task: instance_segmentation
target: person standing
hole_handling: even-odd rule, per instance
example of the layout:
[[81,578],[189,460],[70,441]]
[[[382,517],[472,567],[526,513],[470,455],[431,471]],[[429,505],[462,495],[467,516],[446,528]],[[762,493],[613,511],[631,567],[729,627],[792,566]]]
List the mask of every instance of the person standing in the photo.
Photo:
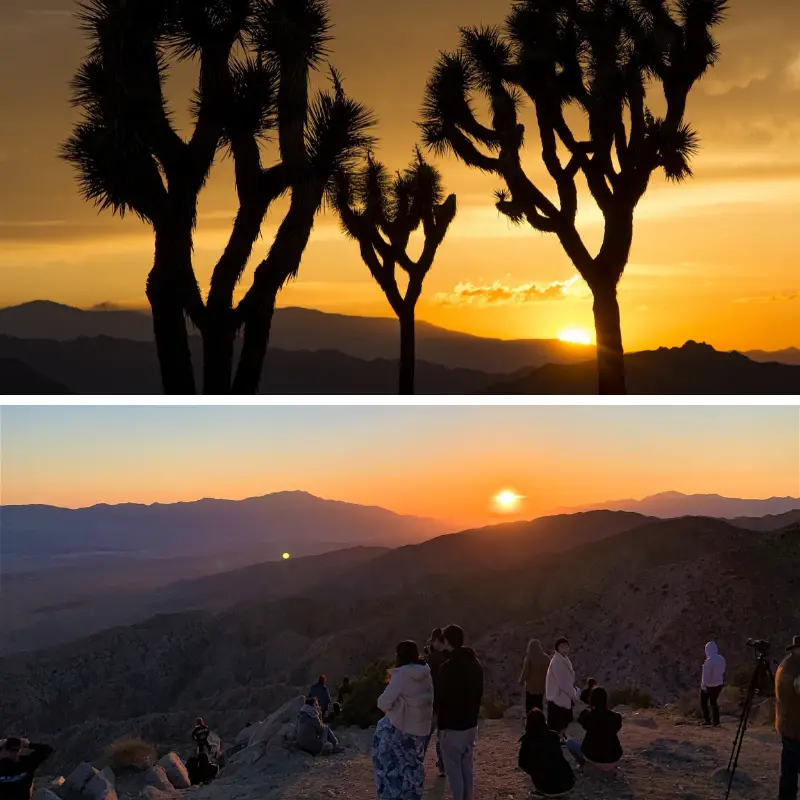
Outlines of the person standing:
[[[430,645],[426,648],[425,659],[430,669],[434,688],[434,711],[432,718],[430,733],[426,741],[425,750],[426,754],[432,738],[437,731],[437,706],[436,699],[440,668],[447,659],[448,654],[445,648],[445,641],[441,628],[435,628],[431,635]],[[441,750],[441,744],[437,733],[435,746],[436,752],[436,764],[439,778],[445,776]]]
[[521,674],[518,681],[520,685],[525,687],[525,701],[526,715],[530,713],[535,707],[544,711],[544,698],[547,672],[550,664],[550,657],[545,653],[539,640],[531,639],[528,643]]
[[474,800],[474,748],[476,740],[478,721],[483,694],[483,669],[473,650],[464,646],[464,633],[462,628],[456,625],[448,625],[443,632],[448,658],[440,668],[436,701],[442,757],[453,800]]
[[323,721],[326,717],[331,703],[331,698],[329,689],[327,685],[327,679],[325,675],[320,675],[316,683],[309,689],[308,696],[316,698],[322,715]]
[[429,735],[433,713],[434,691],[430,668],[421,657],[415,641],[405,641],[398,644],[396,650],[396,667],[390,671],[389,683],[377,701],[378,708],[386,714],[378,723],[373,742],[372,755],[378,800],[422,800],[424,788],[424,763],[426,739]]
[[720,714],[718,704],[718,699],[724,684],[726,665],[725,659],[719,654],[717,644],[711,640],[705,646],[706,658],[702,668],[700,701],[704,720],[702,724],[707,727],[711,725],[720,726]]
[[788,655],[780,665],[775,676],[776,716],[776,728],[782,740],[781,770],[778,799],[783,800],[798,800],[798,777],[800,773],[800,636],[795,636],[792,643],[787,649]]
[[196,743],[198,751],[198,755],[212,752],[209,744],[210,728],[207,726],[202,717],[197,717],[195,726],[192,731],[191,736],[192,740]]
[[[52,754],[53,748],[46,744],[31,743],[27,739],[13,736],[0,741],[0,800],[30,800],[32,787],[36,769]],[[27,749],[31,751],[23,756],[22,751]]]
[[573,706],[576,698],[575,679],[575,671],[569,658],[570,646],[568,641],[564,636],[555,641],[555,651],[547,671],[545,691],[548,706],[547,711],[547,719],[549,728],[559,733],[562,740],[566,741],[566,730],[573,719]]

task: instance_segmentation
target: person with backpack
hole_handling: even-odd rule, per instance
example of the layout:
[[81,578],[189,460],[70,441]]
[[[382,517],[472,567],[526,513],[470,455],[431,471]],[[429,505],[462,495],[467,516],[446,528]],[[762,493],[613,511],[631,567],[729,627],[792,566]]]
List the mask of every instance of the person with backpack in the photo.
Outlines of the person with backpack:
[[526,715],[535,708],[544,709],[544,698],[547,674],[550,663],[550,656],[547,655],[538,639],[531,639],[528,643],[521,674],[519,678],[519,685],[525,687],[525,703]]
[[[434,712],[432,719],[430,733],[426,741],[425,750],[426,754],[429,744],[437,730],[437,712],[436,695],[440,669],[442,665],[448,658],[448,654],[445,648],[445,641],[441,628],[435,628],[431,635],[430,643],[425,650],[425,659],[430,669],[434,688]],[[439,777],[445,777],[444,767],[442,759],[440,739],[437,734],[435,743],[436,755],[436,764]]]
[[430,731],[433,712],[434,691],[430,668],[420,656],[416,642],[408,640],[398,643],[396,650],[396,666],[389,671],[389,682],[377,701],[378,708],[386,714],[378,723],[373,741],[372,757],[378,800],[422,800],[424,789],[424,769],[425,745]]
[[525,733],[520,739],[520,747],[517,766],[531,777],[534,789],[538,795],[548,797],[558,797],[571,791],[575,783],[575,777],[572,769],[563,754],[559,737],[556,732],[549,729],[544,713],[538,708],[533,710],[527,715]]
[[[33,743],[24,738],[12,736],[0,741],[0,800],[29,800],[36,771],[53,752],[53,748],[46,744]],[[23,754],[24,749],[29,752]]]
[[443,631],[448,658],[440,668],[436,703],[442,755],[446,775],[450,785],[452,800],[474,800],[474,750],[484,685],[483,668],[473,649],[464,646],[464,630],[457,625],[449,625]]
[[702,725],[719,727],[720,723],[720,713],[718,705],[718,699],[724,684],[726,665],[725,659],[719,654],[717,644],[711,640],[705,646],[706,658],[702,667],[701,680],[701,691],[700,696],[702,713],[704,720]]
[[589,707],[583,710],[579,716],[578,722],[586,732],[583,740],[571,739],[567,740],[567,749],[581,768],[588,762],[605,771],[613,771],[624,754],[618,737],[623,723],[621,715],[608,709],[608,696],[604,687],[596,686],[592,691],[589,701]]

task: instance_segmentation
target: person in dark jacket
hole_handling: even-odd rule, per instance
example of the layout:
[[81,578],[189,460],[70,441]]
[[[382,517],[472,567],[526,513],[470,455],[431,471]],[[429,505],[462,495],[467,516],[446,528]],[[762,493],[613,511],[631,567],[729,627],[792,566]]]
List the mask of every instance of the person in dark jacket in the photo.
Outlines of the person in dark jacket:
[[618,737],[622,726],[622,716],[608,709],[608,701],[606,689],[598,686],[593,689],[590,699],[590,707],[581,712],[577,722],[586,730],[583,740],[568,739],[567,748],[580,766],[584,765],[587,761],[602,768],[609,769],[614,767],[622,757],[623,751]]
[[[431,635],[430,643],[425,649],[425,660],[430,669],[434,687],[434,710],[430,734],[427,739],[425,747],[426,753],[434,734],[437,730],[436,695],[439,673],[442,665],[447,659],[449,654],[445,648],[445,641],[441,628],[435,628]],[[444,767],[442,759],[441,745],[437,734],[436,741],[436,764],[439,777],[445,777]]]
[[209,783],[215,779],[219,771],[219,766],[210,762],[209,755],[205,752],[203,752],[191,757],[186,761],[186,767],[190,782],[193,786]]
[[563,754],[558,733],[549,729],[544,713],[536,707],[527,715],[525,734],[521,737],[518,761],[518,766],[531,777],[535,791],[546,797],[556,797],[567,793],[574,787],[575,777],[571,767]]
[[[0,741],[0,800],[30,800],[35,772],[38,768],[53,752],[53,748],[47,744],[31,743],[26,739],[12,736]],[[27,754],[22,754],[22,750],[29,750]]]
[[351,693],[353,688],[350,682],[349,677],[345,676],[338,690],[337,701],[340,706],[344,705],[347,696]]
[[198,751],[198,755],[204,753],[210,753],[211,749],[208,740],[211,732],[209,727],[205,723],[202,717],[198,717],[196,720],[196,724],[191,735],[192,740],[196,743]]
[[581,691],[580,698],[581,701],[584,705],[589,706],[591,705],[590,700],[592,691],[598,684],[597,680],[593,678],[588,678],[586,682],[585,688]]
[[316,698],[322,715],[323,720],[326,718],[331,702],[330,692],[327,685],[327,679],[325,675],[320,675],[316,683],[309,689],[308,696]]
[[452,800],[474,800],[474,752],[479,714],[483,696],[483,669],[473,650],[464,646],[464,632],[458,625],[450,625],[443,630],[448,659],[440,667],[435,700],[442,755],[445,772],[450,784]]

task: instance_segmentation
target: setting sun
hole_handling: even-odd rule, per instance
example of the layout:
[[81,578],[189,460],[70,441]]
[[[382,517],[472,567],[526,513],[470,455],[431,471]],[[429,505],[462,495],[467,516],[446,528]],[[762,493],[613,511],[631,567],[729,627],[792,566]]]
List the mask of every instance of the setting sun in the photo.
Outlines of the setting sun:
[[497,493],[492,500],[496,511],[500,513],[510,513],[518,510],[521,500],[525,498],[514,491],[514,490],[506,489]]
[[578,328],[571,328],[561,332],[558,337],[560,341],[565,342],[586,345],[592,344],[593,338],[591,334],[587,330]]

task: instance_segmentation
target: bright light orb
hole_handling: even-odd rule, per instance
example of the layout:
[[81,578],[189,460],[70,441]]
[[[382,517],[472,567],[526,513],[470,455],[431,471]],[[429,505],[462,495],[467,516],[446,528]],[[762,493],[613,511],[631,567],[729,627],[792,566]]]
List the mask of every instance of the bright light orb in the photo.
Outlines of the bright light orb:
[[560,341],[570,343],[585,345],[590,345],[592,342],[592,337],[590,333],[583,329],[574,328],[576,329],[568,329],[561,332],[558,337]]
[[493,499],[495,510],[501,513],[512,513],[520,507],[521,500],[525,498],[511,489],[506,489],[497,493]]
[[291,555],[289,554],[291,553],[285,552],[282,554],[282,558],[285,560],[286,560],[290,559]]

